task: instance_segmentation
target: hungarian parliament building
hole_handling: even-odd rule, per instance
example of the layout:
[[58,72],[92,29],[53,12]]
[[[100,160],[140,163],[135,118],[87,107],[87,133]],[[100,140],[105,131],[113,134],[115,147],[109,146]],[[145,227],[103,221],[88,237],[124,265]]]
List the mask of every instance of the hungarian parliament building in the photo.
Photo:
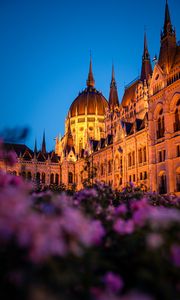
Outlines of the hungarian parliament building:
[[151,61],[148,49],[146,33],[144,37],[144,46],[142,59],[141,74],[126,87],[121,101],[119,101],[117,87],[115,78],[114,67],[112,67],[112,75],[108,100],[95,87],[95,82],[92,67],[92,60],[90,60],[89,72],[85,88],[71,104],[65,122],[65,135],[56,139],[54,151],[47,153],[46,148],[45,134],[43,138],[41,151],[37,150],[36,143],[33,151],[24,144],[5,144],[6,150],[15,150],[17,157],[17,163],[12,167],[6,166],[4,161],[0,161],[0,168],[15,175],[20,175],[27,179],[38,182],[43,186],[64,184],[68,190],[74,187],[80,191],[85,181],[91,184],[97,181],[111,185],[113,189],[121,190],[130,182],[137,186],[141,186],[145,189],[162,194],[171,193],[180,194],[180,45],[177,40],[175,29],[172,24],[168,4],[166,0],[164,24],[161,32],[159,56],[154,61],[154,68],[152,69]]

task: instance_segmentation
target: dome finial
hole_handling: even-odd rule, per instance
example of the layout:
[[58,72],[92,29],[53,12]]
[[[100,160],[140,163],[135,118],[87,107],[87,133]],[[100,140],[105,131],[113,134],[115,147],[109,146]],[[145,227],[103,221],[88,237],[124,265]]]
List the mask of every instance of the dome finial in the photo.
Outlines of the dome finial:
[[90,60],[89,71],[88,78],[86,82],[87,83],[87,87],[94,87],[95,83],[92,70],[92,60],[91,51],[90,53]]

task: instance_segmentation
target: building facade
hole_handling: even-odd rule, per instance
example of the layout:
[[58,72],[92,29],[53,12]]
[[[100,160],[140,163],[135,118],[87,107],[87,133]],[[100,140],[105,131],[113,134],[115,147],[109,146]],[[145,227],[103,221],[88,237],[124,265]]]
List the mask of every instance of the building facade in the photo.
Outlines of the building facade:
[[92,184],[95,180],[109,184],[114,188],[120,190],[129,182],[133,182],[137,186],[143,186],[146,190],[156,191],[162,194],[180,192],[180,46],[176,38],[176,32],[172,25],[168,5],[166,1],[164,26],[161,35],[159,56],[155,61],[155,65],[153,71],[148,50],[146,35],[144,37],[144,45],[141,70],[140,76],[128,85],[125,89],[121,104],[119,101],[113,66],[112,71],[112,77],[110,85],[110,91],[108,101],[95,87],[95,82],[92,69],[92,61],[90,60],[89,72],[85,90],[78,95],[71,105],[65,121],[65,133],[62,138],[56,137],[55,152],[47,153],[44,135],[41,151],[37,151],[36,143],[33,151],[24,145],[7,144],[5,149],[13,149],[17,155],[17,164],[11,168],[6,166],[4,161],[0,161],[0,167],[8,172],[23,176],[28,179],[37,181],[44,185],[64,183],[68,189],[75,184],[78,190],[82,188],[85,180]]

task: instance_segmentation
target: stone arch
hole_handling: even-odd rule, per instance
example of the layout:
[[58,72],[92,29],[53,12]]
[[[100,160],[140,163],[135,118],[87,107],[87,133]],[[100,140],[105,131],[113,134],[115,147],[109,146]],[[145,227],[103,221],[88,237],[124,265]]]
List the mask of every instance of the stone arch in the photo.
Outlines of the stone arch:
[[167,181],[166,174],[165,170],[161,170],[158,175],[158,179],[159,193],[162,194],[166,194],[167,192]]
[[46,175],[43,171],[42,176],[42,183],[45,184]]
[[172,98],[170,102],[170,112],[174,112],[175,108],[177,103],[180,98],[180,93],[175,93]]
[[54,184],[54,175],[55,174],[51,173],[50,178],[50,184]]
[[158,102],[154,110],[153,116],[153,120],[157,120],[157,119],[160,112],[162,108],[163,110],[163,103],[162,102]]

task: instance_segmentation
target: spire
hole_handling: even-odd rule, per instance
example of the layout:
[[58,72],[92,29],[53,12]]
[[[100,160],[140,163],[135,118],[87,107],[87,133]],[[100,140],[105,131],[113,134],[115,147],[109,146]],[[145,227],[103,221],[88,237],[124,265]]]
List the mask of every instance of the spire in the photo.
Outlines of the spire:
[[113,109],[114,107],[119,106],[118,94],[117,89],[115,78],[114,65],[112,65],[112,76],[110,86],[109,102],[109,107]]
[[161,45],[158,63],[163,71],[168,74],[173,64],[174,59],[176,52],[176,34],[171,22],[170,13],[169,8],[168,1],[166,0],[165,11],[164,25],[163,29],[161,33]]
[[173,30],[171,22],[170,14],[169,10],[168,1],[166,0],[165,13],[164,28],[164,34],[167,34],[168,32],[172,32]]
[[72,150],[70,149],[74,149],[74,145],[73,138],[70,126],[70,120],[69,120],[67,133],[66,136],[66,140],[64,149],[65,153],[68,153]]
[[151,64],[150,57],[148,49],[147,40],[146,31],[144,34],[144,49],[142,59],[141,77],[141,79],[140,77],[141,81],[148,80],[149,75],[153,74],[152,73],[152,68]]
[[41,150],[44,155],[46,152],[46,147],[45,134],[45,130],[43,133],[42,149]]
[[89,71],[88,78],[86,82],[87,83],[87,87],[94,87],[95,83],[92,70],[92,59],[90,55],[90,60]]
[[34,150],[34,154],[37,154],[37,140],[35,138]]

